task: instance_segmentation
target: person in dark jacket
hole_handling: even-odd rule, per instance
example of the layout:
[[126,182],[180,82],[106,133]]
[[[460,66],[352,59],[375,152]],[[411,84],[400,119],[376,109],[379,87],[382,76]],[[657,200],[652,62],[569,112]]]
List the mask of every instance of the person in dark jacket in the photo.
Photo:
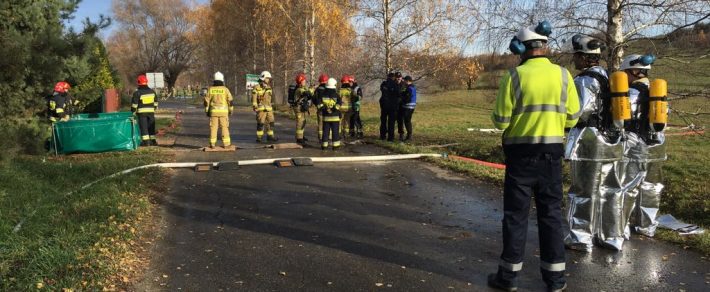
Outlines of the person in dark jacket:
[[158,106],[158,102],[156,99],[156,92],[147,86],[148,82],[146,75],[139,75],[137,78],[138,89],[133,93],[131,111],[136,113],[139,121],[141,136],[141,146],[157,146],[155,119],[155,112]]
[[397,112],[399,104],[399,95],[398,86],[395,77],[395,73],[390,73],[387,80],[383,81],[380,88],[382,94],[379,101],[381,110],[380,123],[380,140],[394,141],[394,130]]

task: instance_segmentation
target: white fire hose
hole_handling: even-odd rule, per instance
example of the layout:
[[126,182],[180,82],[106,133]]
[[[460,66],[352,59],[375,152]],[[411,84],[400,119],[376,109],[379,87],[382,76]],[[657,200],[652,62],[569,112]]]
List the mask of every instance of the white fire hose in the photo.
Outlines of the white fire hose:
[[[222,163],[235,163],[239,166],[264,165],[268,165],[273,164],[277,161],[300,159],[309,159],[313,162],[319,162],[323,163],[332,162],[370,162],[385,161],[400,160],[417,159],[429,157],[434,158],[446,158],[447,154],[431,154],[423,153],[421,154],[410,154],[388,155],[366,156],[330,157],[296,157],[278,158],[260,159],[236,161],[214,162],[193,162],[171,163],[160,163],[141,166],[129,169],[101,178],[83,186],[78,191],[86,189],[102,181],[130,173],[138,170],[152,168],[194,168],[199,165],[210,165],[217,168]],[[27,218],[23,218],[13,229],[13,233],[17,233],[20,229]],[[71,192],[66,195],[72,195],[75,192]],[[31,217],[34,212],[28,216]]]

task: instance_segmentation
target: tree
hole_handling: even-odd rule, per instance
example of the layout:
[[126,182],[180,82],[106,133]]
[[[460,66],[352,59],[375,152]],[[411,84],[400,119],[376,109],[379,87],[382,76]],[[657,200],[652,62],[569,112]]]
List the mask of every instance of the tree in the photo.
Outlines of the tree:
[[557,49],[561,49],[565,39],[576,33],[581,33],[598,37],[605,41],[608,48],[606,60],[611,70],[615,70],[619,67],[625,48],[637,42],[660,40],[658,36],[687,28],[710,18],[710,12],[707,8],[710,4],[709,0],[608,0],[604,1],[564,0],[555,1],[549,0],[528,1],[522,0],[493,0],[488,2],[484,14],[488,30],[487,38],[496,39],[498,44],[506,44],[517,29],[524,25],[532,25],[542,20],[553,21],[553,33],[556,40]]
[[118,32],[114,33],[109,41],[110,52],[126,79],[131,79],[140,73],[153,72],[164,72],[168,88],[172,88],[181,73],[187,69],[191,64],[197,45],[194,41],[194,34],[197,22],[190,6],[185,0],[114,0],[113,5],[113,11],[119,26]]
[[[407,64],[396,57],[397,52],[402,47],[406,47],[401,51],[414,52],[420,52],[426,55],[443,55],[449,53],[461,52],[471,42],[478,32],[478,27],[476,23],[478,7],[470,1],[422,0],[418,1],[404,0],[362,0],[359,4],[358,8],[360,12],[356,17],[360,23],[367,43],[373,46],[365,46],[375,51],[370,53],[380,58],[373,75],[382,76],[396,68],[402,68]],[[440,68],[433,68],[422,75],[431,75]]]

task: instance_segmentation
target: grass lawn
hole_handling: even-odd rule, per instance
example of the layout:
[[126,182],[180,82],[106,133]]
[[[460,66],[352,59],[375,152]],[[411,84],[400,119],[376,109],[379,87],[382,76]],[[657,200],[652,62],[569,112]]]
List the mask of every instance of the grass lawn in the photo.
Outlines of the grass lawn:
[[[413,117],[414,131],[413,142],[408,144],[396,143],[383,143],[377,140],[379,133],[379,106],[375,103],[365,104],[362,112],[367,136],[378,143],[400,152],[433,152],[447,150],[451,153],[492,162],[503,162],[503,156],[500,144],[500,135],[467,130],[467,128],[493,128],[490,118],[495,94],[494,90],[479,90],[467,91],[463,90],[432,94],[422,94]],[[669,136],[667,140],[669,158],[663,167],[666,188],[663,195],[661,212],[671,214],[686,221],[710,227],[710,195],[708,197],[710,170],[707,166],[710,162],[709,138],[704,134],[694,136]],[[497,184],[502,184],[503,171],[472,164],[450,161],[441,161],[443,165],[472,175],[483,180]],[[661,237],[693,246],[706,253],[710,253],[710,231],[704,235],[690,238],[682,238],[663,232]],[[706,106],[707,100],[703,98],[692,98],[677,101],[672,104],[673,108],[689,111]],[[697,125],[710,126],[710,118],[686,117]],[[671,124],[685,125],[685,121],[677,113],[670,116]],[[459,143],[447,149],[434,149],[421,146],[441,144]],[[668,130],[669,133],[681,131],[676,127]]]
[[48,156],[21,156],[0,166],[0,291],[23,291],[39,289],[59,291],[65,288],[76,290],[91,290],[112,289],[130,281],[130,276],[135,269],[138,258],[135,252],[141,244],[138,239],[143,226],[151,221],[151,209],[150,197],[167,177],[158,170],[145,170],[104,181],[84,190],[80,190],[81,186],[100,178],[125,169],[166,159],[165,155],[154,149],[139,149],[139,151],[54,157]]

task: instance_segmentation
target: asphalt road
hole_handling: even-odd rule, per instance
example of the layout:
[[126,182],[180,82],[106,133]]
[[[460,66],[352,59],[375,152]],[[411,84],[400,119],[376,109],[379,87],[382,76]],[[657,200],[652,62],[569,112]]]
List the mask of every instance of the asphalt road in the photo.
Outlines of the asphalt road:
[[[153,248],[149,270],[135,289],[141,291],[446,291],[454,290],[489,291],[485,283],[486,274],[496,270],[501,244],[502,197],[500,189],[421,161],[321,164],[310,167],[247,166],[227,171],[195,172],[187,170],[176,171],[161,205],[161,231]],[[619,253],[596,248],[592,254],[568,251],[567,267],[569,291],[710,291],[710,266],[707,259],[695,252],[657,240],[635,236]],[[323,152],[317,147],[295,150],[244,149],[229,153],[208,153],[191,150],[207,145],[208,121],[200,109],[186,108],[181,132],[175,146],[178,161],[219,161],[274,157],[311,156],[338,156],[386,154],[386,150],[368,145],[351,145],[338,152]],[[523,271],[519,281],[520,291],[545,291],[538,269],[539,257],[536,221],[532,215]],[[254,113],[239,110],[232,119],[232,141],[243,148],[256,148]],[[293,142],[293,121],[277,116],[277,133],[283,142]],[[315,147],[314,127],[306,133]],[[164,106],[182,107],[176,104],[160,103]]]

